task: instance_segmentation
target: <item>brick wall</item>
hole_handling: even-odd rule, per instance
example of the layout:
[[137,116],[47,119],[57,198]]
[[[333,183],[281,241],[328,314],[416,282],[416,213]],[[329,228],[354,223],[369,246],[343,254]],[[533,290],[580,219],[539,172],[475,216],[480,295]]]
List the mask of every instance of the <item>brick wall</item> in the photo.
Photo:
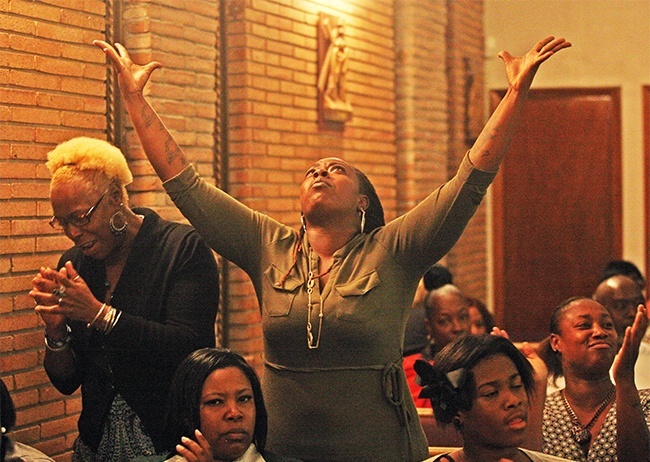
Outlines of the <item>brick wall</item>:
[[[449,151],[449,175],[452,175],[471,144],[466,141],[466,135],[477,136],[483,124],[484,90],[483,65],[484,48],[483,21],[483,0],[447,0],[448,27],[447,32],[447,70],[449,90],[448,117]],[[454,283],[460,287],[463,292],[486,301],[487,283],[486,216],[486,201],[484,200],[457,243],[447,257],[447,262],[454,275]],[[473,86],[468,90],[466,86],[469,73],[473,79]]]
[[[464,155],[471,145],[466,142],[466,126],[474,137],[483,125],[483,56],[484,52],[482,23],[483,13],[482,0],[433,0],[426,2],[414,0],[396,1],[397,89],[397,131],[398,197],[397,212],[401,214],[412,208],[435,187],[454,175]],[[460,239],[444,260],[454,275],[454,281],[466,294],[486,299],[487,266],[485,201],[470,222]],[[466,87],[468,72],[474,81],[468,92]]]
[[69,247],[69,240],[49,227],[47,223],[50,216],[48,172],[43,165],[48,151],[57,143],[81,134],[105,138],[105,61],[90,44],[91,40],[103,37],[105,4],[98,0],[72,1],[0,1],[0,374],[11,391],[18,410],[15,438],[33,445],[49,454],[64,454],[73,441],[80,404],[80,396],[63,397],[51,385],[41,365],[44,352],[42,327],[33,310],[33,300],[27,296],[33,276],[41,265],[54,266],[63,250]]
[[447,43],[444,39],[448,21],[445,1],[440,0],[425,2],[417,0],[396,1],[397,83],[397,116],[398,208],[398,213],[403,214],[422,200],[436,187],[448,179],[447,165],[449,161],[448,104],[446,67]]

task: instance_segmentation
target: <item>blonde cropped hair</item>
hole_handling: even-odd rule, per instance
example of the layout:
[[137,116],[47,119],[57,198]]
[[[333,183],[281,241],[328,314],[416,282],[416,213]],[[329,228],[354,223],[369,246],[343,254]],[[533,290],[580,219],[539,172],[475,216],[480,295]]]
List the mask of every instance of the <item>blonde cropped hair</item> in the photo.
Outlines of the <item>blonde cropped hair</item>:
[[102,177],[119,184],[126,198],[126,191],[125,186],[131,183],[133,179],[125,158],[120,149],[103,140],[87,137],[76,137],[60,144],[54,149],[48,153],[46,166],[52,175],[51,186],[57,183],[67,181],[81,177],[91,187],[98,188],[106,186],[97,184]]

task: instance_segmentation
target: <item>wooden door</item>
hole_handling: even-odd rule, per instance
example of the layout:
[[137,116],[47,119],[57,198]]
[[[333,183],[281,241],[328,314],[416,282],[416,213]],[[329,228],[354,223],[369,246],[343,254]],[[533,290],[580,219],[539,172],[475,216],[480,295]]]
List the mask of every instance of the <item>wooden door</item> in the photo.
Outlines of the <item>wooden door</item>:
[[[592,294],[599,272],[608,261],[621,256],[621,227],[620,89],[604,89],[534,90],[530,93],[521,124],[494,184],[494,305],[497,322],[506,329],[514,340],[538,341],[547,336],[550,314],[557,304],[570,296]],[[491,92],[491,107],[496,107],[504,92]]]

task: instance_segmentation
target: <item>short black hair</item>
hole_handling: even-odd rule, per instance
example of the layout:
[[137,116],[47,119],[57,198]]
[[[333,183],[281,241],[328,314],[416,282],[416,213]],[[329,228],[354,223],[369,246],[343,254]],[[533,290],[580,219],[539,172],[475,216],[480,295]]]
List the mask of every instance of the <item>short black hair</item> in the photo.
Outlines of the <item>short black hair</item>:
[[213,371],[229,367],[236,367],[240,369],[251,383],[256,411],[256,418],[253,437],[253,442],[260,453],[264,452],[268,428],[268,417],[263,397],[259,379],[255,371],[241,355],[224,348],[202,348],[191,353],[180,363],[173,380],[170,391],[170,403],[167,415],[167,431],[171,442],[178,443],[182,436],[193,438],[194,430],[200,428],[200,405],[204,382]]
[[632,262],[625,260],[612,260],[605,265],[599,276],[598,283],[599,284],[609,278],[616,275],[623,275],[629,277],[640,285],[642,290],[645,290],[645,286],[646,282],[645,278],[637,266]]

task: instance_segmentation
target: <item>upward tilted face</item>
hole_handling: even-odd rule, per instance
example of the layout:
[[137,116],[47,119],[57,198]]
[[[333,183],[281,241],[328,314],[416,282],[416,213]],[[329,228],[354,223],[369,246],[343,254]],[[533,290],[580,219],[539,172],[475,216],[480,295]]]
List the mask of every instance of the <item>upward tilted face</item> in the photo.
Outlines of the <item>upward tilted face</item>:
[[309,218],[318,220],[320,216],[325,216],[332,211],[338,211],[353,217],[357,217],[360,206],[365,209],[368,204],[368,197],[359,192],[359,182],[354,167],[342,159],[336,158],[326,158],[318,161],[307,170],[300,191],[300,195],[302,212]]
[[475,399],[470,410],[459,413],[464,441],[471,441],[475,444],[495,448],[507,448],[519,446],[523,441],[527,425],[528,413],[528,398],[520,375],[513,361],[502,353],[487,358],[478,363],[472,370],[475,384]]

